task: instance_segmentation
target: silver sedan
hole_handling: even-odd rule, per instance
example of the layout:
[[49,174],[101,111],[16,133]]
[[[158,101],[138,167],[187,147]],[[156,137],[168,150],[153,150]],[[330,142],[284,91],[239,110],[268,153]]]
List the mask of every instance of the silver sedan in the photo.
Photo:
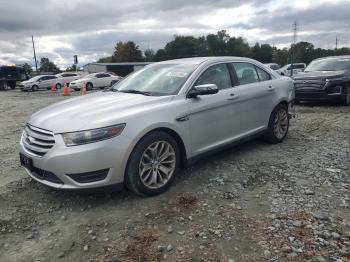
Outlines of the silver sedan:
[[181,167],[219,149],[260,136],[273,143],[282,142],[287,135],[294,94],[292,79],[281,76],[257,61],[245,58],[233,57],[208,57],[206,58],[191,58],[154,63],[128,76],[108,90],[64,101],[45,108],[31,116],[23,132],[20,143],[20,160],[28,174],[34,179],[48,186],[63,189],[85,189],[111,187],[118,188],[124,185],[138,195],[153,195],[161,193],[169,187]]

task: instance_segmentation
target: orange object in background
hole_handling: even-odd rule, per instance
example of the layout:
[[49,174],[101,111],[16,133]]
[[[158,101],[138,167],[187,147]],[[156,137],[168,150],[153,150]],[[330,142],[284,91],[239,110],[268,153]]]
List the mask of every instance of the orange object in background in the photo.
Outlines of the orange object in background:
[[56,92],[57,91],[56,84],[53,84],[51,88],[52,93],[53,92]]
[[63,95],[65,96],[69,96],[70,94],[70,89],[65,82],[63,90]]
[[87,82],[83,82],[82,92],[81,95],[86,95],[87,94],[86,83]]

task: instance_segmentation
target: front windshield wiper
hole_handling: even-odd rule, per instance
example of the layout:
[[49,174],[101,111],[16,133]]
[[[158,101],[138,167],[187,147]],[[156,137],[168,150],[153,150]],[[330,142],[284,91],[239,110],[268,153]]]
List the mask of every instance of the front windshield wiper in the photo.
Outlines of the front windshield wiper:
[[150,92],[142,91],[131,89],[127,90],[118,90],[119,92],[128,93],[137,94],[141,94],[147,96],[152,96],[152,94]]

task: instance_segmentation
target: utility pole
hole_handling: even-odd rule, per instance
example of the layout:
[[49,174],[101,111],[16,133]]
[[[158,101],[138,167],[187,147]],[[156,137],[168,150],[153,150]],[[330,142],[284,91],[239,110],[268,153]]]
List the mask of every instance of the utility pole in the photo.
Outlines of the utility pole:
[[34,57],[35,62],[36,72],[38,71],[37,61],[36,57],[36,53],[35,48],[33,34],[32,36],[32,43],[33,47]]
[[336,35],[336,43],[335,50],[339,49],[338,48],[338,35]]
[[295,47],[297,39],[297,33],[298,27],[297,22],[296,20],[293,24],[293,41],[291,51],[291,76],[293,76],[294,63],[295,55]]

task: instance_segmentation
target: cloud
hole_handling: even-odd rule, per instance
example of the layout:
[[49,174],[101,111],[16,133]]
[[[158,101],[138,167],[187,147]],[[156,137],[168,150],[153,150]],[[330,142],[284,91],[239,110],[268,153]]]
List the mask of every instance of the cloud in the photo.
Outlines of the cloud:
[[350,45],[350,34],[348,30],[350,4],[350,0],[320,0],[316,2],[280,0],[270,0],[266,1],[256,0],[180,0],[176,1],[150,0],[119,1],[111,0],[30,0],[18,0],[16,1],[4,1],[0,6],[1,15],[0,20],[0,61],[20,62],[27,61],[33,63],[31,35],[35,35],[35,41],[38,57],[47,56],[63,68],[71,64],[73,55],[78,54],[80,63],[87,63],[112,53],[115,42],[133,40],[144,50],[149,47],[156,49],[163,47],[176,34],[206,35],[225,28],[232,36],[241,36],[247,39],[251,45],[257,42],[265,42],[282,46],[286,46],[290,44],[292,37],[292,21],[298,21],[299,27],[299,40],[312,42],[318,47],[333,47],[335,35],[339,35],[340,45]]

